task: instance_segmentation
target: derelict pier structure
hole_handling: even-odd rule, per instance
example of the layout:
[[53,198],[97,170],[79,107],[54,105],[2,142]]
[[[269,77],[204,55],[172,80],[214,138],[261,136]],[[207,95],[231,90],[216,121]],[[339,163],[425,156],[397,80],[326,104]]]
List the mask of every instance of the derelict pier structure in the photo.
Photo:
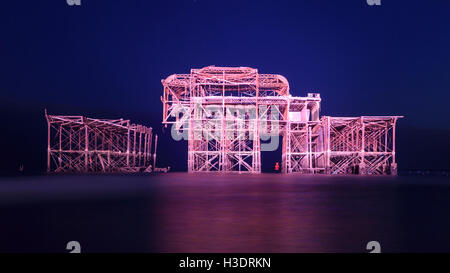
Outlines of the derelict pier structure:
[[278,145],[282,145],[281,170],[285,173],[363,174],[397,174],[397,165],[395,155],[395,132],[396,122],[402,116],[378,116],[338,117],[320,116],[320,93],[308,93],[306,97],[296,97],[291,95],[288,81],[284,76],[272,74],[259,74],[257,69],[246,67],[221,67],[210,66],[200,69],[192,69],[190,74],[174,74],[161,81],[164,89],[161,99],[163,104],[163,124],[172,126],[172,136],[182,137],[188,141],[188,172],[218,172],[261,173],[261,152],[277,150]]
[[71,116],[49,115],[45,112],[48,127],[47,150],[47,172],[125,172],[152,171],[156,161],[156,140],[154,141],[153,158],[152,157],[152,142],[153,136],[152,129],[141,125],[131,124],[129,120],[117,119],[97,119],[80,116]]

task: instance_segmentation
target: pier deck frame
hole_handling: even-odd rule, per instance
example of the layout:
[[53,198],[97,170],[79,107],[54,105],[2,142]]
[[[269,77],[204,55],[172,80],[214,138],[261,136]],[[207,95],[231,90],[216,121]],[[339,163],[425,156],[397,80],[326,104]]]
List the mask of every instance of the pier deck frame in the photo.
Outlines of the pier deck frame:
[[97,119],[80,116],[72,116],[50,115],[45,112],[48,127],[47,150],[47,172],[135,172],[146,168],[150,165],[152,141],[152,129],[141,125],[131,124],[129,120],[117,119]]

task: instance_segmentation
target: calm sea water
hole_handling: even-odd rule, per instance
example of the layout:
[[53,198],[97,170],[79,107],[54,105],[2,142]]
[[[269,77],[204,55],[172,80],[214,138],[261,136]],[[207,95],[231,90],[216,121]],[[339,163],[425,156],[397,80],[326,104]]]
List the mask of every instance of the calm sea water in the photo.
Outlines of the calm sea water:
[[268,174],[254,175],[198,175],[183,173],[143,175],[101,175],[45,176],[0,179],[0,252],[68,252],[65,245],[70,241],[79,241],[83,252],[366,252],[367,241],[380,241],[382,252],[450,252],[450,178],[443,176],[408,176],[390,177],[322,176]]

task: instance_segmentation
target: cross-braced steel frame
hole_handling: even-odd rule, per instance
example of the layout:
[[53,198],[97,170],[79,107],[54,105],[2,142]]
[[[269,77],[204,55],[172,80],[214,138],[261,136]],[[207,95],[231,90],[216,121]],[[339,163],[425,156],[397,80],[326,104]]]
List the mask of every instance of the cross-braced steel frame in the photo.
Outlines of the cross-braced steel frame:
[[118,119],[114,120],[110,119],[96,119],[80,116],[67,116],[49,115],[45,112],[48,125],[47,160],[47,172],[134,172],[149,168],[151,161],[152,133],[152,129],[141,125],[131,124],[129,120]]
[[397,166],[395,152],[395,137],[396,123],[400,116],[363,116],[361,117],[324,117],[322,119],[325,137],[327,171],[332,174],[397,174]]
[[163,104],[163,124],[173,126],[172,131],[187,137],[188,143],[188,172],[241,172],[257,173],[261,172],[261,151],[267,150],[261,140],[265,137],[282,137],[282,171],[286,173],[364,174],[396,174],[395,147],[395,125],[399,116],[377,117],[360,117],[350,118],[320,117],[320,94],[310,92],[307,97],[294,97],[289,94],[289,83],[283,76],[271,74],[259,74],[257,69],[245,67],[220,67],[210,66],[200,69],[192,69],[190,74],[174,74],[161,81],[164,89],[161,99]]

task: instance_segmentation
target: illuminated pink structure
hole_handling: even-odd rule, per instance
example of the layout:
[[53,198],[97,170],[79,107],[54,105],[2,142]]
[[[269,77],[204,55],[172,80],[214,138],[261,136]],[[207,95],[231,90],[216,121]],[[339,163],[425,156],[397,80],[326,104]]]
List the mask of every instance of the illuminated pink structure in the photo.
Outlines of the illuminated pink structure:
[[[46,110],[45,113],[48,125],[47,160],[47,172],[123,172],[152,171],[151,161],[152,133],[152,129],[141,125],[131,124],[129,120],[118,119],[114,120],[108,119],[96,119],[79,116],[66,116],[48,115]],[[156,160],[156,140],[153,158],[154,163]]]
[[[246,67],[220,67],[211,66],[200,69],[192,69],[190,74],[174,74],[161,81],[164,88],[162,99],[163,107],[163,124],[172,126],[172,137],[188,139],[188,172],[218,172],[261,173],[261,152],[273,150],[278,147],[278,141],[281,137],[282,152],[281,165],[283,173],[365,174],[397,174],[397,166],[395,155],[395,128],[397,120],[402,116],[320,117],[320,107],[321,99],[319,93],[310,93],[305,97],[295,97],[291,95],[288,81],[284,76],[272,74],[259,74],[257,69]],[[271,139],[268,143],[262,139]]]

